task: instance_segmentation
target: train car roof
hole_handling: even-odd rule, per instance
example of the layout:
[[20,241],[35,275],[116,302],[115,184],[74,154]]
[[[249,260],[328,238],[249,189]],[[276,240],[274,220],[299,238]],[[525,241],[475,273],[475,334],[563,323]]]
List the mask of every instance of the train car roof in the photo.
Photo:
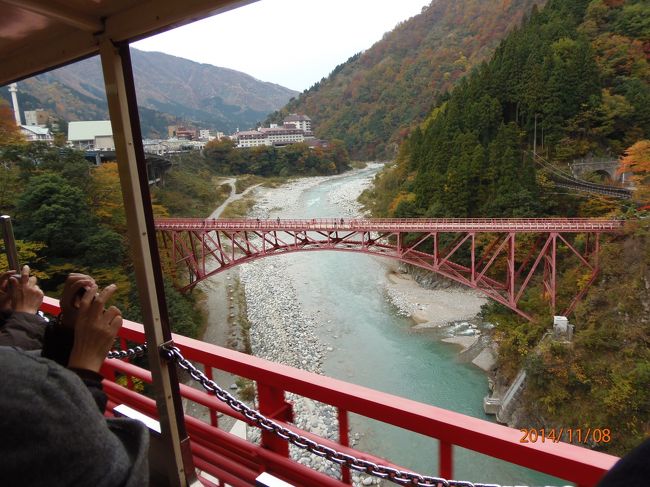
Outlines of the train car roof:
[[107,38],[116,43],[132,42],[218,13],[251,3],[256,0],[33,0],[0,0],[0,86],[91,56],[98,54],[100,41]]

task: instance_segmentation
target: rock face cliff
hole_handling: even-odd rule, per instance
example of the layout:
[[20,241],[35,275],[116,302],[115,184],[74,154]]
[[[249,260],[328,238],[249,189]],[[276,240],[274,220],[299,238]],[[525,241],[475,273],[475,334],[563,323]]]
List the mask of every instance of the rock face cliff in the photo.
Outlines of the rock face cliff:
[[[145,136],[166,135],[166,125],[181,121],[188,121],[205,128],[230,132],[239,127],[243,129],[252,127],[269,113],[284,105],[297,93],[279,85],[258,80],[246,74],[233,70],[195,62],[162,53],[140,51],[132,48],[132,58],[143,132]],[[94,120],[107,118],[107,107],[99,59],[96,56],[18,83],[21,110],[40,108],[47,109],[65,122],[80,120]],[[2,87],[0,95],[9,101],[7,89]]]

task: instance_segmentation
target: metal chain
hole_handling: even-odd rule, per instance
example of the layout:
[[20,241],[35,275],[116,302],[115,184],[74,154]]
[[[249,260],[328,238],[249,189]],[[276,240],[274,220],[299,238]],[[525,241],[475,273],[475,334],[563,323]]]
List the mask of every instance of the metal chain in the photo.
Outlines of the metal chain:
[[147,350],[147,344],[145,343],[136,347],[124,350],[113,350],[108,352],[107,358],[112,359],[118,359],[133,358],[141,356],[145,354]]
[[164,357],[188,372],[192,378],[199,382],[206,391],[210,392],[236,412],[240,413],[257,426],[266,431],[271,432],[292,444],[298,447],[342,466],[402,485],[412,485],[424,487],[501,487],[497,484],[483,484],[452,480],[418,474],[375,463],[335,450],[296,433],[280,425],[237,399],[210,379],[183,356],[178,348],[172,345],[166,344],[161,347]]

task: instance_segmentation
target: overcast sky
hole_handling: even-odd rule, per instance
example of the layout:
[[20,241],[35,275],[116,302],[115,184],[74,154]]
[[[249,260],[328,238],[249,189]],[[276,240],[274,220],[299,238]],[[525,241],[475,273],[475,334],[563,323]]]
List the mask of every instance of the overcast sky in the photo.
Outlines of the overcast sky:
[[429,4],[428,0],[261,0],[249,5],[134,43],[134,47],[147,51],[158,51],[200,62],[242,71],[260,80],[273,82],[298,91],[303,91],[330,73],[335,66],[345,61],[354,54],[371,46],[398,23],[420,13],[422,7]]

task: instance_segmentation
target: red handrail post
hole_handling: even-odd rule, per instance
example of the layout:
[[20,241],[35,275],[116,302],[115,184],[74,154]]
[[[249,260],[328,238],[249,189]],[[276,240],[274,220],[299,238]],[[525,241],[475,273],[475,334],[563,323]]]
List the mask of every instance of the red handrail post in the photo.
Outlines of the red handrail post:
[[453,446],[451,443],[441,440],[439,442],[439,473],[440,477],[444,478],[449,479],[453,478]]
[[[218,418],[216,410],[210,406],[209,410],[210,424],[215,427],[218,427]],[[204,368],[204,372],[206,376],[209,380],[213,380],[213,376],[212,369],[209,365],[205,365]]]
[[[339,444],[345,446],[349,446],[349,419],[347,410],[338,407],[339,440]],[[342,481],[347,484],[352,484],[351,480],[350,469],[347,467],[342,467],[341,469]]]
[[[133,377],[129,375],[126,375],[127,387],[128,389],[133,390],[134,390],[134,388]],[[128,348],[128,344],[126,339],[122,337],[120,337],[120,344],[121,350],[125,350]],[[128,359],[124,359],[125,362],[128,362]]]
[[[293,413],[291,404],[285,401],[284,392],[283,390],[258,382],[258,391],[259,411],[266,416],[273,419],[290,422],[293,420]],[[261,437],[262,446],[270,450],[289,458],[289,449],[287,441],[282,439],[270,432],[262,430]]]

